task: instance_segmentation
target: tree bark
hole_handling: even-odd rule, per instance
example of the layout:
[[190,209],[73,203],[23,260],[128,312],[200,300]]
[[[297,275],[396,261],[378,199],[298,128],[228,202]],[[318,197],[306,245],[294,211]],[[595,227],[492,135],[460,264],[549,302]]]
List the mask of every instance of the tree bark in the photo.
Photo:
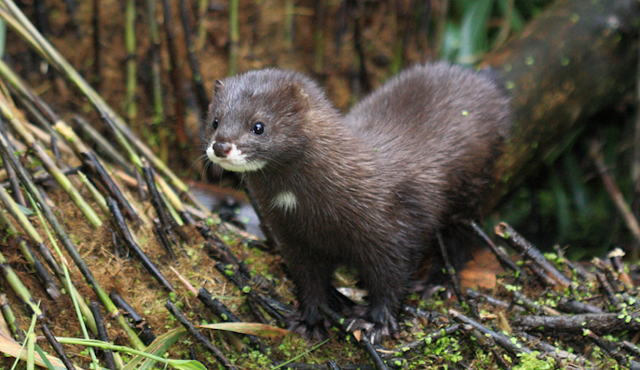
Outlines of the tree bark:
[[490,211],[509,191],[513,189],[547,157],[566,145],[588,124],[584,118],[606,107],[620,102],[623,97],[633,92],[638,56],[638,23],[640,19],[640,3],[636,0],[558,0],[527,26],[523,31],[485,59],[481,67],[490,67],[496,71],[507,89],[511,92],[514,115],[514,126],[511,139],[496,168],[496,185],[486,202],[485,211]]

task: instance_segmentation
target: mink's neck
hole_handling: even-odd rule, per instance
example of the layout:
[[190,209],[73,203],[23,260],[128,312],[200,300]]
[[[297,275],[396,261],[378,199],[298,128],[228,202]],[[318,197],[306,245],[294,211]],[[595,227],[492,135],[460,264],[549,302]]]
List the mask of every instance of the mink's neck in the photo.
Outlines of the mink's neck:
[[310,110],[302,129],[301,134],[308,138],[308,145],[299,149],[294,158],[290,158],[288,163],[268,166],[261,170],[247,174],[247,182],[253,193],[263,192],[273,194],[284,190],[302,192],[309,194],[319,192],[337,193],[342,189],[359,188],[358,182],[375,174],[375,157],[357,135],[344,124],[342,115],[332,106],[325,104],[321,104]]

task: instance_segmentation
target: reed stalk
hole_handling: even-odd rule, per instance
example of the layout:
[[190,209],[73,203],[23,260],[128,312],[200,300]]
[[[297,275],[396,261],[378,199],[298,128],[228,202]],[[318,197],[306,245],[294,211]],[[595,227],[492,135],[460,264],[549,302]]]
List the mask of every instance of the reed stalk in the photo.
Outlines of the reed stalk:
[[[15,241],[27,263],[34,271],[40,280],[45,290],[50,297],[55,300],[60,299],[61,294],[52,277],[28,244],[18,233],[18,231],[14,225],[3,211],[0,211],[0,231],[2,231],[11,239]],[[0,186],[0,201],[5,204],[9,204],[9,208],[15,206],[15,203],[13,203],[4,188]]]
[[158,129],[160,142],[166,142],[168,136],[166,130],[162,125],[165,121],[162,89],[160,55],[160,36],[157,18],[157,0],[147,0],[147,10],[149,30],[149,36],[151,44],[150,50],[152,86],[153,98],[153,110],[154,112],[152,121],[155,127]]
[[173,235],[172,224],[169,219],[169,216],[163,205],[161,201],[160,195],[154,181],[153,172],[151,168],[147,164],[143,168],[144,174],[144,178],[147,185],[147,189],[149,193],[151,202],[156,212],[158,218],[162,227],[159,231],[161,233],[165,232],[169,234],[175,240],[175,236]]
[[290,53],[293,51],[295,23],[294,24],[295,16],[295,4],[294,0],[284,0],[284,43],[286,51]]
[[[110,339],[109,339],[100,309],[98,302],[90,302],[90,308],[93,314],[96,319],[96,323],[98,328],[98,336],[100,340],[106,343],[111,343]],[[115,370],[118,368],[116,364],[116,359],[113,353],[109,348],[103,351],[103,353],[109,370]]]
[[58,356],[68,370],[75,370],[75,367],[66,354],[66,352],[61,344],[57,342],[53,334],[49,328],[47,324],[44,324],[40,327],[43,333],[47,340]]
[[0,202],[4,203],[4,208],[8,211],[23,230],[29,239],[35,244],[40,246],[39,251],[42,256],[53,271],[57,274],[62,274],[62,269],[46,247],[42,238],[29,220],[12,198],[2,188],[0,191]]
[[[11,335],[12,332],[9,326],[5,320],[4,316],[1,311],[0,314],[0,331],[1,333]],[[7,296],[4,294],[0,294],[0,305],[4,304],[2,300]]]
[[36,337],[35,332],[31,331],[28,335],[27,340],[27,351],[26,370],[35,370],[35,351]]
[[75,123],[74,127],[76,127],[81,131],[80,135],[85,139],[83,140],[93,142],[96,146],[96,151],[113,163],[119,166],[128,174],[132,175],[134,172],[134,166],[125,159],[111,144],[101,133],[92,127],[90,123],[81,116],[77,115],[71,120]]
[[24,141],[42,163],[47,170],[69,196],[94,228],[98,228],[102,226],[102,221],[92,208],[88,204],[72,183],[60,169],[52,158],[46,152],[42,146],[37,142],[33,136],[13,111],[6,99],[0,98],[0,113],[6,118],[13,128]]
[[[58,135],[74,149],[70,153],[75,153],[78,158],[86,160],[87,153],[90,151],[80,138],[76,135],[66,122],[61,119],[49,105],[31,91],[31,90],[26,84],[10,67],[0,60],[0,75],[6,79],[19,96],[23,97],[38,110],[37,111],[44,115],[43,120],[48,121],[44,126],[51,135]],[[80,127],[84,129],[99,147],[117,163],[130,172],[131,166],[109,143],[105,138],[94,129],[82,117],[76,116],[75,120],[80,123]],[[129,201],[128,204],[122,204],[123,207],[134,214],[142,215]],[[100,205],[104,205],[104,197],[95,192],[91,192],[94,198]],[[145,217],[140,217],[144,223],[148,223]],[[91,157],[97,161],[97,157],[94,153]],[[111,181],[113,187],[117,187],[113,181]],[[110,176],[106,177],[110,180]],[[108,211],[104,214],[109,214]]]
[[23,302],[30,310],[29,315],[36,315],[39,319],[44,317],[42,312],[31,295],[27,287],[22,282],[18,276],[13,270],[2,253],[0,251],[0,270],[1,274],[15,293],[18,295]]
[[193,324],[191,321],[189,321],[175,304],[169,300],[167,300],[165,306],[175,319],[182,324],[185,329],[216,359],[223,368],[233,370],[237,369],[224,355],[220,349],[212,344]]
[[126,106],[125,110],[128,123],[132,127],[136,125],[137,111],[136,97],[137,85],[137,63],[135,29],[136,8],[136,4],[135,0],[127,0],[125,7],[125,46],[127,54],[126,67]]
[[[8,197],[4,188],[0,187],[0,200],[8,211],[25,232],[27,236],[32,242],[40,247],[40,252],[62,285],[69,294],[78,298],[82,298],[74,285],[67,279],[63,269],[58,263],[45,245],[43,239],[26,216],[12,199]],[[95,334],[97,330],[94,319],[88,307],[85,303],[83,299],[78,299],[81,311],[91,331]],[[16,228],[7,220],[6,220],[10,231]]]
[[[26,206],[25,202],[24,197],[20,188],[19,182],[15,174],[15,172],[11,166],[5,166],[6,174],[10,183],[11,189],[16,202],[22,206]],[[6,163],[2,158],[0,154],[0,159],[4,163]]]
[[[164,26],[166,37],[166,42],[170,60],[170,78],[175,94],[175,104],[176,134],[179,145],[187,145],[187,138],[184,129],[184,122],[185,110],[182,91],[182,77],[180,71],[175,40],[175,31],[173,14],[171,6],[171,1],[167,0],[162,0],[163,8]],[[154,167],[156,167],[154,162]]]
[[93,45],[93,54],[94,58],[93,63],[93,77],[92,75],[93,83],[99,91],[102,81],[101,80],[102,71],[102,67],[101,52],[102,49],[100,41],[101,37],[100,26],[100,0],[92,0],[92,9]]
[[93,184],[89,181],[87,177],[81,170],[78,174],[80,180],[85,186],[94,199],[101,210],[104,214],[108,214],[108,208],[104,197]]
[[393,16],[395,21],[396,35],[395,39],[397,40],[394,45],[392,61],[390,67],[390,74],[393,75],[397,74],[401,69],[403,65],[404,61],[404,50],[406,46],[404,44],[403,31],[406,26],[404,23],[406,20],[404,16],[402,0],[395,0],[392,2],[393,10]]
[[[0,17],[26,41],[39,54],[63,73],[91,102],[101,115],[112,120],[117,129],[114,133],[120,143],[121,139],[117,136],[124,136],[150,161],[155,168],[168,178],[179,191],[189,192],[188,186],[173,173],[164,162],[159,159],[127,126],[124,122],[104,100],[61,55],[33,26],[12,0],[1,0],[0,5]],[[206,213],[210,213],[201,203],[195,203],[196,206]],[[132,162],[139,164],[139,158],[132,157]]]
[[205,118],[208,110],[209,101],[202,76],[200,70],[200,63],[199,63],[195,45],[193,39],[189,12],[186,0],[179,0],[179,9],[188,56],[189,64],[192,74],[192,80],[194,92],[200,113],[200,117]]
[[[37,214],[44,229],[60,260],[64,262],[64,257],[48,227],[42,215],[42,213],[34,201],[32,197],[29,197],[33,207]],[[89,340],[89,335],[87,329],[78,298],[74,293],[70,295],[84,338]],[[69,270],[66,263],[62,263],[62,267],[67,281],[67,285],[72,285],[72,283]],[[91,347],[89,350],[93,363],[95,369],[99,368],[98,360],[93,349]],[[92,317],[95,325],[95,318]],[[96,330],[97,332],[97,325]]]
[[162,274],[155,265],[146,255],[139,246],[137,242],[132,238],[132,234],[123,218],[117,203],[111,198],[107,198],[106,201],[114,222],[115,228],[130,252],[140,261],[143,266],[163,288],[170,292],[174,292],[174,289],[170,283]]
[[228,75],[232,76],[238,73],[239,35],[239,0],[229,0],[229,23],[230,45],[229,54]]
[[314,24],[314,72],[319,75],[323,73],[324,67],[324,53],[325,49],[324,40],[324,30],[326,10],[326,0],[317,0],[315,5]]
[[166,202],[167,208],[174,218],[178,225],[183,226],[184,222],[181,218],[176,212],[181,213],[186,211],[183,204],[179,198],[171,188],[169,185],[162,177],[155,175],[154,177],[156,182],[160,188],[161,194],[165,196],[168,202]]
[[[103,165],[93,151],[89,149],[75,133],[65,122],[60,120],[55,124],[54,129],[72,146],[75,153],[83,159],[85,163],[90,167],[110,193],[126,211],[130,218],[139,224],[148,224],[148,219],[141,217],[142,213],[133,206],[133,203],[124,198],[123,194],[117,185],[106,171]],[[97,200],[104,203],[104,197],[96,199]],[[104,213],[109,215],[109,212]]]
[[[109,313],[114,316],[129,338],[131,344],[136,348],[144,349],[145,347],[133,331],[128,326],[126,322],[110,299],[107,294],[88,268],[82,257],[55,215],[37,188],[20,162],[11,151],[7,139],[3,133],[0,137],[0,150],[10,162],[28,193],[33,197],[41,209],[47,221],[51,226],[69,255],[76,265],[88,284],[94,291]],[[0,130],[4,130],[4,124],[0,118]]]
[[8,302],[5,294],[0,294],[0,307],[1,315],[4,319],[11,333],[16,341],[20,342],[24,342],[24,333],[20,328],[12,309]]
[[198,0],[198,10],[197,31],[196,50],[200,51],[205,44],[206,38],[206,24],[204,20],[206,16],[207,11],[209,4],[209,0]]
[[358,59],[359,69],[358,76],[358,80],[361,91],[359,92],[362,96],[362,93],[369,93],[372,89],[371,85],[368,71],[366,65],[365,47],[362,35],[360,18],[363,10],[360,8],[356,10],[357,16],[353,18],[354,24],[354,35],[353,39],[354,43],[354,48],[356,52]]
[[51,135],[52,131],[50,125],[50,123],[34,104],[31,102],[24,96],[18,93],[13,86],[9,85],[8,88],[11,94],[24,109],[32,116],[35,126],[47,133]]

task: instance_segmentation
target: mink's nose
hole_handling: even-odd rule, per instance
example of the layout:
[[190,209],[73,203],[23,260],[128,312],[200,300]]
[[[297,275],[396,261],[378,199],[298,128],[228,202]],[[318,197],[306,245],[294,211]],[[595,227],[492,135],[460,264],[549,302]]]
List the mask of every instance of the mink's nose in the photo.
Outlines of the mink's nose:
[[231,149],[231,145],[229,143],[223,142],[217,142],[213,144],[213,149],[216,156],[217,157],[222,158],[226,158],[229,153]]

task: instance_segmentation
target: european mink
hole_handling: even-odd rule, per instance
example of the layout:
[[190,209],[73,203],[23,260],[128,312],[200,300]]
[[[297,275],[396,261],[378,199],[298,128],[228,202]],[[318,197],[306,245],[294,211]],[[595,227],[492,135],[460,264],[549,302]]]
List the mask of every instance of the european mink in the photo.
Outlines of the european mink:
[[332,276],[338,265],[356,268],[368,293],[366,313],[358,320],[372,341],[397,331],[396,315],[405,294],[415,282],[414,275],[425,260],[432,263],[427,283],[435,283],[443,267],[435,235],[439,230],[457,269],[461,268],[470,249],[466,220],[479,218],[481,201],[491,183],[494,163],[510,130],[509,99],[490,75],[441,62],[414,66],[395,76],[344,115],[333,106],[317,83],[300,73],[275,69],[250,71],[215,83],[214,97],[210,107],[210,122],[214,130],[206,152],[211,161],[230,171],[241,172],[257,212],[279,246],[287,264],[288,274],[295,284],[299,308],[292,327],[310,338],[319,338],[326,334],[320,305],[327,304],[334,309],[353,313],[332,285]]

